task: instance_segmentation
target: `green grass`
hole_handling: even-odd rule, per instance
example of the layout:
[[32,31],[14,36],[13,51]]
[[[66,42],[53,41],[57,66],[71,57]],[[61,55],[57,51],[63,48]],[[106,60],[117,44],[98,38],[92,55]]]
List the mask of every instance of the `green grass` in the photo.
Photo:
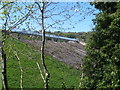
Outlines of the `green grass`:
[[[0,46],[0,90],[2,89],[2,66],[1,68],[2,64],[2,60],[1,49],[1,45]],[[2,40],[2,32],[1,34],[2,30],[0,28],[0,45]]]
[[[20,70],[18,60],[15,56],[14,51],[16,51],[20,59],[23,71],[23,88],[43,88],[44,86],[44,84],[42,80],[40,75],[39,70],[36,64],[36,60],[41,66],[40,59],[40,51],[36,50],[28,45],[17,40],[12,38],[8,38],[5,43],[5,47],[4,50],[6,51],[7,59],[7,72],[8,86],[11,88],[20,88]],[[46,55],[45,57],[45,61],[47,66],[50,73],[50,79],[49,84],[50,88],[61,88],[63,83],[65,83],[65,86],[68,88],[74,87],[78,88],[80,79],[80,71],[77,70],[65,64],[64,63],[57,60],[50,56]]]
[[[0,85],[0,90],[2,89],[2,69],[0,66]],[[1,66],[2,66],[2,62],[1,64],[2,60],[2,55],[0,53],[0,65]]]

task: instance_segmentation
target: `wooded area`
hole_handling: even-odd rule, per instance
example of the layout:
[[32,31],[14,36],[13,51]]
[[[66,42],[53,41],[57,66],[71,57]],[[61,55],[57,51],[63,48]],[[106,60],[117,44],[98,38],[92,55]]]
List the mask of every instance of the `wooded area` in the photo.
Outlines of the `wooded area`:
[[83,78],[81,82],[83,82],[82,85],[84,87],[88,87],[95,88],[99,87],[100,88],[120,87],[120,74],[119,76],[120,70],[120,64],[119,66],[120,60],[120,3],[115,2],[109,3],[110,2],[104,3],[105,2],[101,2],[97,3],[90,3],[93,5],[98,9],[102,11],[100,13],[96,15],[96,19],[93,20],[95,25],[96,25],[94,29],[93,28],[93,33],[90,38],[87,44],[86,48],[87,54],[85,58],[83,60],[83,74],[84,74]]

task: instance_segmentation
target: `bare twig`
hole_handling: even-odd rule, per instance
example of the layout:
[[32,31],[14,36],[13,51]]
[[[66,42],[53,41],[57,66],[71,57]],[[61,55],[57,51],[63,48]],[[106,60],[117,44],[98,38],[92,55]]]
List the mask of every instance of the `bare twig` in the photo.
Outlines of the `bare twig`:
[[18,60],[21,73],[20,78],[20,86],[21,90],[23,90],[23,84],[22,86],[23,78],[23,71],[22,66],[20,60],[16,51],[14,51],[14,53],[16,57]]
[[10,4],[15,2],[10,2],[6,4],[1,7],[0,10],[4,8]]
[[42,78],[44,83],[45,83],[45,79],[42,73],[42,71],[38,62],[35,63],[37,64],[39,71],[40,69],[40,74]]
[[[80,78],[79,89],[82,84],[83,74],[83,70],[81,69],[81,73]],[[81,68],[84,68],[83,67],[82,62],[81,64]]]
[[[7,30],[11,30],[21,24],[28,19],[29,16],[33,13],[35,13],[33,12],[37,10],[34,10],[32,11],[34,4],[33,4],[31,8],[29,10],[27,14],[26,14],[20,19],[16,22],[15,23],[14,25],[9,27]],[[19,9],[19,11],[20,11],[20,10]],[[10,11],[9,12],[10,14]],[[22,12],[22,14],[23,14],[23,13]]]

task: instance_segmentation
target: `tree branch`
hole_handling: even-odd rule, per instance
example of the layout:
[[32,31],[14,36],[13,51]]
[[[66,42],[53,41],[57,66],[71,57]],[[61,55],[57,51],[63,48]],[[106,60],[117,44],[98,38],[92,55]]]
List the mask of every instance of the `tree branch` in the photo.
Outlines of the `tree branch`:
[[15,56],[18,60],[21,73],[20,78],[20,88],[23,90],[23,84],[22,86],[23,78],[23,71],[20,60],[16,51],[14,51]]

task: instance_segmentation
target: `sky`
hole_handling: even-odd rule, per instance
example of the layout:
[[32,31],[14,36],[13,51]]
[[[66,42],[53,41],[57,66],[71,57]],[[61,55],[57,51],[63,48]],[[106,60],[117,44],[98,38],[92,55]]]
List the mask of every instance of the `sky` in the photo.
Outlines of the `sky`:
[[[51,11],[47,13],[45,13],[45,17],[46,15],[47,17],[51,15],[51,17],[50,18],[46,18],[45,21],[45,27],[46,27],[54,23],[53,21],[57,21],[67,19],[63,16],[71,15],[73,17],[69,19],[64,22],[64,25],[62,22],[58,24],[52,26],[54,27],[46,29],[46,31],[50,31],[52,32],[56,31],[69,32],[85,32],[92,31],[92,27],[93,29],[94,27],[92,20],[93,18],[94,20],[95,16],[94,14],[98,13],[99,11],[94,8],[94,6],[92,6],[87,2],[76,4],[76,2],[59,2],[61,3],[50,5],[46,10],[46,11],[49,10]],[[41,25],[37,23],[40,23],[39,18],[40,20],[39,12],[40,14],[39,10],[36,10],[37,11],[33,14],[34,15],[32,16],[37,18],[37,20],[34,19],[29,17],[28,19],[30,20],[26,20],[22,25],[18,25],[20,26],[16,28],[18,29],[19,28],[20,30],[25,29],[27,30],[28,29],[26,23],[29,22],[29,26],[31,29],[32,30],[38,31],[41,30]],[[10,13],[11,21],[14,20],[12,21],[17,21],[16,17],[18,18],[20,15],[21,17],[28,12],[28,11],[24,6],[21,10],[22,14],[18,11],[14,12],[14,10],[15,9],[11,9],[11,15]],[[52,17],[52,14],[56,14],[62,12],[62,10],[68,10],[68,12],[63,13],[60,15],[53,15]],[[23,3],[19,3],[21,4],[17,4],[19,5],[15,7],[17,8],[22,7],[23,5]],[[31,4],[26,2],[25,4],[29,6]],[[4,24],[5,19],[4,21],[1,21],[1,24]],[[54,7],[56,8],[54,10],[50,10]],[[12,24],[9,24],[9,26],[12,26]],[[91,14],[90,11],[93,11]],[[14,8],[14,6],[12,7]],[[34,10],[36,9],[32,9]]]
[[[95,10],[93,13],[87,15],[86,13],[85,18],[85,19],[80,22],[79,22],[76,24],[74,29],[73,29],[69,31],[80,32],[85,32],[92,31],[92,27],[93,29],[94,27],[92,19],[95,19],[96,15],[95,17],[95,14],[99,13],[99,10],[95,9],[93,5],[92,7],[89,3],[87,3],[84,8],[88,8],[87,7],[91,8]],[[89,12],[89,10],[86,10],[86,12]],[[76,19],[78,18],[76,17],[75,17]]]
[[[75,11],[77,11],[79,12],[75,14],[71,19],[71,21],[74,21],[70,23],[68,23],[69,21],[68,22],[66,21],[65,25],[62,26],[66,28],[68,27],[69,28],[70,26],[74,26],[74,28],[69,29],[65,29],[61,30],[62,29],[58,30],[60,29],[55,29],[53,30],[52,28],[52,31],[56,31],[71,32],[85,32],[92,31],[92,27],[93,29],[94,27],[92,20],[93,19],[95,19],[95,13],[96,15],[99,11],[94,8],[94,6],[91,6],[89,2],[85,3],[80,3],[81,8],[77,7],[76,6]],[[69,2],[68,4],[70,8],[71,7],[72,7],[73,4]],[[66,4],[67,3],[62,3],[63,8]],[[92,13],[88,13],[91,11],[95,11]],[[72,13],[74,12],[69,12]],[[83,18],[84,16],[84,20]],[[83,14],[80,14],[81,13]],[[51,32],[51,29],[50,30]]]

